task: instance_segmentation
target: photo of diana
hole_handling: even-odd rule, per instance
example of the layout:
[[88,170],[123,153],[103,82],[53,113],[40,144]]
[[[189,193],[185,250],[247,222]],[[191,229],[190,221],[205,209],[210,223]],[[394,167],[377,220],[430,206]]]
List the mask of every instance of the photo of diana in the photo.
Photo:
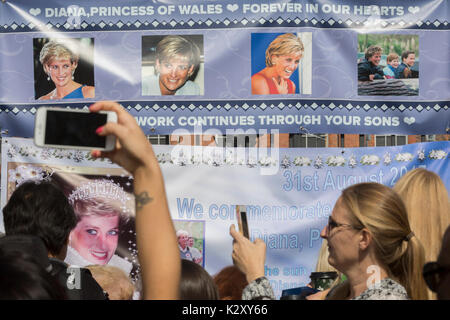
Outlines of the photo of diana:
[[142,96],[150,95],[154,96],[169,95],[204,95],[204,86],[203,35],[169,35],[167,36],[142,36]]
[[123,251],[123,242],[128,247],[133,247],[132,243],[136,241],[123,238],[129,234],[123,231],[130,222],[134,222],[134,199],[129,191],[124,189],[117,179],[113,180],[112,176],[107,178],[100,176],[93,176],[89,179],[83,176],[59,171],[52,174],[52,179],[66,194],[78,220],[76,227],[72,230],[69,236],[69,244],[65,262],[69,264],[84,267],[90,265],[109,265],[119,268],[132,277],[131,272],[134,268],[129,248]]
[[95,98],[93,51],[94,38],[69,38],[59,39],[37,38],[33,40],[34,52],[35,90],[35,99],[40,100],[78,99]]
[[251,68],[252,72],[251,83],[251,90],[253,95],[292,94],[311,94],[311,33],[294,34],[292,33],[253,33],[251,36]]

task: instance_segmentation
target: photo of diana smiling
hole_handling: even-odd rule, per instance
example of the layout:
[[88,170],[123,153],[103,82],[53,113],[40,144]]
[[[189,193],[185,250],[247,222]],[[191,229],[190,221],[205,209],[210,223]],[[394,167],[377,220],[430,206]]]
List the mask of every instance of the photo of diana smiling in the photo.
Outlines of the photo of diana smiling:
[[[70,232],[67,253],[65,260],[68,264],[83,267],[90,265],[109,265],[119,268],[132,278],[136,267],[133,263],[133,250],[137,250],[134,237],[134,198],[131,193],[132,183],[125,177],[109,175],[83,175],[59,171],[52,174],[52,179],[64,192],[73,208],[78,221],[76,227]],[[131,232],[127,232],[130,228]]]
[[120,185],[111,180],[103,179],[95,179],[83,183],[75,188],[68,197],[70,203],[73,207],[78,220],[78,224],[71,232],[69,238],[69,245],[66,260],[67,263],[77,265],[104,265],[106,264],[115,266],[123,270],[129,275],[133,265],[128,261],[115,254],[118,246],[120,219],[126,220],[130,218],[130,211],[127,207],[130,197],[123,189]]
[[35,90],[35,99],[40,100],[78,99],[95,98],[93,54],[94,38],[65,38],[59,39],[41,38],[37,38],[33,40],[34,52]]
[[289,94],[311,94],[311,33],[306,32],[301,34],[287,33],[253,33],[251,36],[252,74],[251,81],[251,94],[256,95]]
[[167,36],[146,36],[142,37],[142,96],[151,95],[155,96],[164,95],[204,95],[204,86],[203,39],[203,35],[169,35]]

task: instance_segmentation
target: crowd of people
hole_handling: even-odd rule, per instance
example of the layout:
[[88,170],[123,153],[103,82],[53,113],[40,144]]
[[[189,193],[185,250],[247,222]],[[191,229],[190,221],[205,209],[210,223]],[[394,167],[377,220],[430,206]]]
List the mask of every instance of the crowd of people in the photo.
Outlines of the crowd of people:
[[[118,142],[115,149],[109,152],[94,150],[91,156],[108,158],[131,173],[134,178],[136,236],[141,273],[141,281],[138,289],[129,279],[127,273],[118,268],[106,266],[98,262],[113,258],[114,251],[94,247],[93,251],[88,249],[84,258],[94,264],[83,267],[68,264],[64,262],[70,247],[86,241],[82,226],[90,216],[83,215],[87,208],[74,205],[79,197],[68,197],[50,181],[31,181],[22,183],[13,193],[3,210],[6,235],[0,238],[0,299],[129,299],[133,298],[150,299],[252,300],[275,299],[273,288],[265,274],[266,245],[262,239],[249,240],[231,225],[230,232],[233,242],[232,258],[234,265],[226,267],[213,277],[194,259],[194,253],[189,245],[191,235],[182,230],[176,232],[170,215],[162,173],[151,145],[133,117],[116,102],[97,102],[90,107],[91,112],[105,110],[117,112],[118,123],[109,123],[97,130],[100,136],[115,135]],[[448,192],[438,175],[423,169],[415,169],[402,177],[393,188],[376,183],[361,183],[345,188],[337,201],[327,223],[320,234],[324,241],[317,267],[338,271],[339,276],[332,287],[305,299],[401,300],[412,299],[450,299],[450,229]],[[112,247],[116,244],[115,233],[118,213],[106,217],[111,223],[99,232],[111,237]],[[180,259],[180,252],[188,258]]]
[[400,57],[397,53],[389,53],[386,58],[387,65],[383,68],[380,66],[381,56],[383,52],[382,48],[372,44],[365,52],[365,59],[364,59],[358,63],[358,81],[368,81],[390,79],[400,79],[417,78],[418,76],[412,69],[415,63],[415,52],[410,50],[403,51]]

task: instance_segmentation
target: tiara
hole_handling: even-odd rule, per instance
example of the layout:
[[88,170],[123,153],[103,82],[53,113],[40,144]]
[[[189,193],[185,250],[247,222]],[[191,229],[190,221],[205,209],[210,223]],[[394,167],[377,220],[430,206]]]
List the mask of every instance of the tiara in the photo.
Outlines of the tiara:
[[78,187],[70,194],[68,198],[71,205],[74,205],[75,201],[79,200],[81,201],[96,198],[100,198],[109,199],[115,201],[119,201],[121,204],[121,209],[125,212],[129,211],[126,204],[131,198],[123,189],[120,185],[110,180],[102,179],[104,180],[94,180],[83,184]]

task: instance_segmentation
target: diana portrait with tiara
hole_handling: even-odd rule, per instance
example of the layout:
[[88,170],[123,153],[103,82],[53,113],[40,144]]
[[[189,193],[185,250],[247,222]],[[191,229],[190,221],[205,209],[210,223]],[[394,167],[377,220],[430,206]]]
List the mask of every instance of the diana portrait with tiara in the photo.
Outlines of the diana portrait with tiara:
[[129,275],[133,267],[132,262],[116,254],[119,241],[119,227],[123,225],[131,219],[134,215],[133,207],[128,204],[133,201],[128,193],[117,183],[112,180],[102,179],[84,179],[82,183],[77,185],[68,195],[69,202],[73,207],[78,220],[77,226],[70,232],[68,250],[65,262],[71,265],[75,265],[83,267],[89,265],[111,265],[120,268]]

